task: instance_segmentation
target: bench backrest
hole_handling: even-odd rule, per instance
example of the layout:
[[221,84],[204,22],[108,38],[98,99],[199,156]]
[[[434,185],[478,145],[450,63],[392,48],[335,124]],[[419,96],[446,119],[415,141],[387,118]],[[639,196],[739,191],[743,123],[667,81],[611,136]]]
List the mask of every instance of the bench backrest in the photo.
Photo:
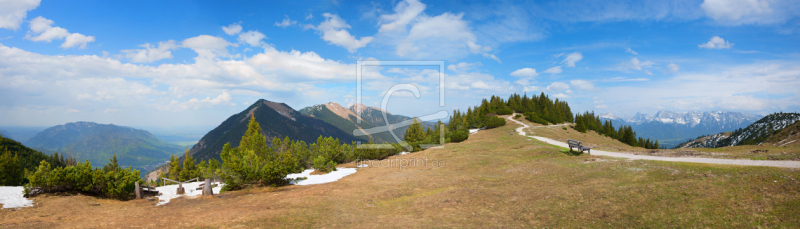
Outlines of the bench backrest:
[[574,140],[568,139],[568,143],[569,145],[578,146],[582,145],[582,142]]

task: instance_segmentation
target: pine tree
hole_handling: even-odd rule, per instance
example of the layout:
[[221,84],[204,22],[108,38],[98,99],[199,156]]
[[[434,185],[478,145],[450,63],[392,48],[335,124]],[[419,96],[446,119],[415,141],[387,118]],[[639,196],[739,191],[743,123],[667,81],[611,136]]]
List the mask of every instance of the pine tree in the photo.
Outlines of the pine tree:
[[197,166],[196,168],[195,162],[196,162],[194,158],[189,154],[189,150],[186,150],[184,157],[183,167],[182,168],[180,172],[180,176],[179,177],[180,181],[183,181],[191,179],[198,177]]
[[417,118],[414,118],[412,123],[406,131],[404,137],[404,141],[413,146],[413,151],[418,151],[422,149],[418,146],[426,137],[425,131],[422,127],[421,124]]
[[169,179],[175,180],[179,180],[180,178],[181,166],[179,158],[178,158],[174,155],[172,155],[170,159],[168,176],[166,177]]
[[118,161],[115,154],[114,154],[112,158],[109,160],[109,164],[105,166],[104,167],[104,171],[109,172],[113,171],[117,171],[121,169],[121,168],[118,163]]

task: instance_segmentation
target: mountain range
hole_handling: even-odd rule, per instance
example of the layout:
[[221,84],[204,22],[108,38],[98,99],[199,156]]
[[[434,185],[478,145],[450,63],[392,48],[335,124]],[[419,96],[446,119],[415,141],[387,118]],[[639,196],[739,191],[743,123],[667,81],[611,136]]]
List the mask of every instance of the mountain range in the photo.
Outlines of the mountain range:
[[[328,103],[315,105],[310,107],[303,108],[298,112],[317,118],[335,126],[347,133],[353,134],[355,130],[365,130],[376,127],[399,123],[413,118],[400,115],[394,115],[379,108],[371,107],[361,104],[355,104],[346,109],[337,103],[331,102]],[[390,132],[381,132],[365,136],[357,137],[361,140],[366,141],[370,140],[376,143],[396,143],[398,142]],[[401,141],[408,126],[400,127],[393,130],[395,134]],[[436,124],[428,122],[423,122],[423,126],[433,128]],[[385,120],[383,116],[384,112],[387,115]],[[358,113],[362,114],[359,117]]]
[[225,143],[230,143],[231,147],[237,147],[247,129],[250,117],[254,116],[268,142],[271,142],[274,137],[283,138],[288,137],[293,140],[301,140],[307,143],[315,142],[319,136],[337,138],[342,142],[352,142],[361,140],[327,122],[297,111],[285,104],[260,99],[243,111],[230,117],[205,135],[190,150],[190,154],[199,161],[211,159],[221,160],[219,155]]
[[635,115],[629,118],[623,119],[609,113],[599,115],[600,119],[612,121],[616,128],[622,125],[628,125],[640,136],[644,138],[658,139],[661,144],[670,147],[674,146],[681,142],[700,136],[735,130],[739,128],[743,128],[759,120],[762,116],[737,112],[720,111],[702,112],[675,112],[663,110],[652,116],[639,112]]
[[24,144],[29,147],[48,153],[57,152],[65,153],[79,161],[89,160],[93,166],[104,166],[112,156],[116,155],[120,165],[131,166],[136,169],[145,170],[151,169],[168,159],[172,155],[185,151],[184,147],[164,142],[146,131],[123,126],[119,126],[111,124],[101,124],[90,122],[75,122],[51,127],[46,129],[27,140]]
[[769,114],[756,122],[744,128],[729,132],[723,132],[708,136],[702,136],[694,140],[680,144],[679,147],[684,148],[713,148],[742,145],[759,145],[766,142],[775,143],[774,146],[782,146],[793,143],[792,139],[800,136],[800,121],[800,114],[796,113],[781,113]]

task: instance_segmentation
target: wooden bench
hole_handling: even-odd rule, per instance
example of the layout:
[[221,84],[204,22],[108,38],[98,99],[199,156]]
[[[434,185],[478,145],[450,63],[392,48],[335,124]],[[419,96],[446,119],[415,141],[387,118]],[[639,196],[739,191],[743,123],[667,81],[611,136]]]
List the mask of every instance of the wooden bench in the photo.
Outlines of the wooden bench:
[[585,151],[590,154],[590,152],[591,148],[582,145],[582,142],[574,140],[568,139],[568,143],[570,150],[571,153],[573,148],[575,148],[582,153]]

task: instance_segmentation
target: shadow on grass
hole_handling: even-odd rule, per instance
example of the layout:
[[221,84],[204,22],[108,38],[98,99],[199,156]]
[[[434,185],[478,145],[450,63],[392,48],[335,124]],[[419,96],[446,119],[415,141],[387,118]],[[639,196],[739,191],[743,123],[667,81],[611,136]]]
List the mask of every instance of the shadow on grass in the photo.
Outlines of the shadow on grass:
[[574,150],[571,151],[567,149],[568,150],[564,150],[558,151],[566,155],[571,156],[579,156],[584,154],[580,151]]

